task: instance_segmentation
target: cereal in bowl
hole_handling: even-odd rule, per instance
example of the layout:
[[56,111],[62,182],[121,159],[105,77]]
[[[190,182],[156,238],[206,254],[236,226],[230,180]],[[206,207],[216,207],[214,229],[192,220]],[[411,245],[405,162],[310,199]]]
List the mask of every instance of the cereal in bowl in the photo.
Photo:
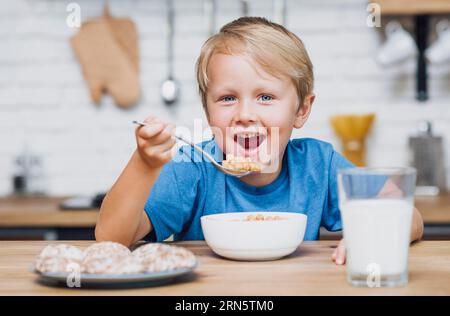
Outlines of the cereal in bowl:
[[246,221],[264,221],[279,220],[286,219],[282,217],[277,215],[273,216],[265,216],[262,214],[251,215],[253,214],[249,215],[243,220]]

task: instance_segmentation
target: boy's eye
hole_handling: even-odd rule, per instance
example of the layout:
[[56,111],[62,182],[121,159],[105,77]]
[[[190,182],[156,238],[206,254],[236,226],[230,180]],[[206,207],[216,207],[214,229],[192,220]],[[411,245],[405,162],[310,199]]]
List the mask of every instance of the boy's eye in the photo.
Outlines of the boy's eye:
[[231,96],[226,96],[222,98],[221,101],[226,102],[231,102],[235,101],[235,98]]
[[272,101],[273,99],[273,97],[269,95],[262,95],[258,98],[262,101],[265,102]]

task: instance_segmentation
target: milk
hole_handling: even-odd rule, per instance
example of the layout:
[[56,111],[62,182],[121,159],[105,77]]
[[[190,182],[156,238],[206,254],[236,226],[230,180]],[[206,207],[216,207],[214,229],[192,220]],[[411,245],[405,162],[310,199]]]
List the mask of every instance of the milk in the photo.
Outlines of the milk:
[[347,251],[347,273],[354,275],[367,275],[374,266],[379,268],[380,277],[404,274],[407,270],[408,251],[409,247],[413,205],[412,201],[391,199],[375,199],[373,200],[359,200],[347,201],[340,206],[343,222],[344,239]]

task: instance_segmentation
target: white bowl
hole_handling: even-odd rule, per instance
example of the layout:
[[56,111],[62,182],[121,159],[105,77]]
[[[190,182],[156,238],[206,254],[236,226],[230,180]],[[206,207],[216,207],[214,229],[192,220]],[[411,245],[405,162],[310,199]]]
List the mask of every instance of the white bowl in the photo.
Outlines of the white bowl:
[[[224,213],[205,216],[201,217],[201,224],[204,236],[207,244],[216,254],[231,259],[252,261],[267,260],[274,260],[288,255],[296,250],[303,240],[307,222],[307,216],[303,214],[286,212],[236,212],[234,213]],[[284,218],[277,220],[253,221],[243,220],[249,215],[255,215],[260,214],[267,216],[278,216]]]

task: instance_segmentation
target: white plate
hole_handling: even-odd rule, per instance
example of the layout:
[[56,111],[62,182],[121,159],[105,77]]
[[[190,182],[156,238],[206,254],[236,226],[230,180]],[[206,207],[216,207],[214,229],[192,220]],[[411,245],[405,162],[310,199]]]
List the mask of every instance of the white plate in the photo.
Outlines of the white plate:
[[[100,287],[105,288],[122,287],[139,287],[154,286],[168,283],[173,281],[177,278],[192,273],[199,263],[196,261],[195,265],[189,268],[183,268],[160,272],[150,272],[130,274],[80,274],[80,287]],[[68,279],[73,282],[74,278],[73,273],[57,273],[53,272],[43,273],[38,271],[31,267],[30,270],[38,275],[39,275],[39,280],[44,283],[60,286],[70,287],[68,284]]]

